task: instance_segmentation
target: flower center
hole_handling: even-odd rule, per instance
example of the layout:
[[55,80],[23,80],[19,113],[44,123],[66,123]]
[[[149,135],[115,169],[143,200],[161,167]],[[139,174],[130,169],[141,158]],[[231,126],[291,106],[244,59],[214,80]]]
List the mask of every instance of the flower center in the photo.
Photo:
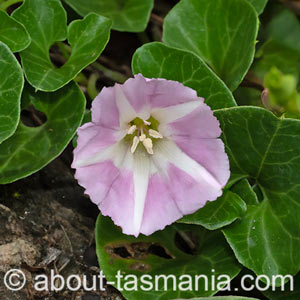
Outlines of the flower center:
[[144,120],[140,118],[136,118],[133,120],[128,124],[129,128],[126,135],[132,139],[131,153],[135,152],[139,144],[140,143],[141,143],[149,154],[153,154],[153,139],[161,139],[164,137],[159,133],[158,128],[159,123],[152,117],[151,116],[148,120]]

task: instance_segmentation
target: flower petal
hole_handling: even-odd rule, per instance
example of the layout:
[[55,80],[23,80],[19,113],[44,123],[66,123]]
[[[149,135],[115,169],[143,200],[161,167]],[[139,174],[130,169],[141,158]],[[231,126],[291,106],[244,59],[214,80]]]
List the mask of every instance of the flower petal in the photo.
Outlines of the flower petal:
[[181,83],[161,78],[155,78],[151,79],[145,78],[139,73],[132,78],[126,81],[122,86],[122,88],[127,98],[136,111],[140,113],[144,110],[148,110],[148,111],[152,108],[166,107],[175,105],[187,102],[196,99],[197,95],[196,91],[190,88],[185,86]]
[[150,177],[144,212],[143,219],[141,227],[140,232],[146,235],[149,235],[158,230],[160,230],[182,217],[183,215],[178,207],[176,202],[172,195],[170,189],[170,185],[166,183],[169,179],[160,173],[156,173]]
[[184,153],[172,142],[159,141],[152,157],[152,162],[155,166],[154,173],[150,177],[142,224],[140,232],[146,235],[149,235],[158,230],[162,229],[166,226],[173,223],[184,215],[193,213],[205,205],[207,201],[212,201],[218,198],[222,193],[222,187],[215,176],[195,161],[190,158]]
[[230,177],[229,162],[226,152],[225,154],[224,144],[221,139],[200,139],[192,138],[184,136],[175,136],[174,141],[179,148],[191,158],[196,161],[209,171],[224,187]]
[[118,134],[115,130],[90,123],[86,123],[81,127],[77,131],[78,137],[77,142],[77,146],[74,151],[74,158],[72,166],[73,168],[77,167],[79,161],[85,160],[89,158],[102,151],[103,149],[108,148],[117,142],[118,138]]
[[[165,139],[156,143],[156,146],[154,150],[153,160],[155,164],[162,164],[162,162],[169,163],[173,164],[175,166],[188,174],[197,181],[205,183],[209,188],[214,189],[218,189],[218,190],[222,188],[222,184],[218,182],[218,180],[206,169],[182,151],[180,149],[174,142],[170,140]],[[169,165],[165,165],[165,169],[166,167]]]
[[199,100],[191,101],[176,105],[167,107],[165,108],[156,108],[151,111],[151,114],[160,124],[165,125],[165,124],[173,122],[186,116],[192,113],[195,109],[200,107],[203,101],[200,97]]
[[92,113],[92,122],[96,124],[104,127],[116,129],[120,127],[119,119],[120,117],[118,108],[116,104],[115,97],[115,90],[112,86],[108,88],[104,87],[97,97],[93,100],[91,109]]
[[115,97],[116,105],[117,105],[120,117],[120,123],[121,127],[123,126],[127,126],[129,122],[136,118],[137,114],[137,113],[131,105],[123,91],[121,86],[117,83],[115,86]]
[[198,108],[183,117],[165,125],[160,126],[159,130],[164,136],[168,136],[172,138],[176,136],[184,136],[197,139],[200,138],[217,138],[221,135],[221,131],[218,120],[213,114],[213,112],[207,104],[201,103]]
[[111,217],[116,225],[121,226],[125,234],[132,234],[134,206],[133,176],[133,172],[124,168],[117,168],[112,161],[106,161],[104,162],[77,169],[74,177],[78,180],[79,184],[85,188],[85,193],[88,194],[93,203],[97,205],[103,215]]

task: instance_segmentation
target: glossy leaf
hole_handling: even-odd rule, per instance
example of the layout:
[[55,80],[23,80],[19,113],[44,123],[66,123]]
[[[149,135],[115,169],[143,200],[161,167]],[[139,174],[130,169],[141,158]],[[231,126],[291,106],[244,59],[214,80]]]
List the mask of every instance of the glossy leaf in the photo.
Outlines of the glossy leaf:
[[165,19],[163,35],[163,39],[166,44],[182,49],[191,51],[200,56],[218,75],[228,86],[232,91],[236,88],[242,80],[247,72],[253,60],[258,26],[258,19],[257,14],[252,5],[244,0],[182,0],[171,10]]
[[153,0],[109,0],[65,0],[65,2],[71,6],[79,15],[84,16],[91,12],[99,14],[111,19],[113,24],[111,28],[120,31],[139,32],[144,31],[147,25],[153,5]]
[[0,11],[0,41],[4,43],[9,47],[12,52],[18,52],[28,47],[31,41],[29,36],[23,25],[18,22],[11,17],[5,12],[1,10]]
[[[14,17],[25,26],[31,37],[32,41],[31,45],[21,53],[21,58],[24,69],[25,75],[30,84],[38,90],[47,91],[55,91],[69,82],[83,69],[98,58],[109,40],[111,21],[101,16],[95,14],[91,14],[87,16],[82,20],[73,21],[67,29],[66,22],[66,14],[59,0],[26,0],[22,6],[13,13]],[[71,55],[65,64],[61,68],[56,68],[52,63],[49,56],[49,49],[55,42],[65,40],[67,36],[72,49]]]
[[250,185],[247,179],[242,179],[242,180],[235,184],[231,189],[231,191],[240,196],[247,204],[248,205],[255,205],[259,204],[259,202],[257,196]]
[[199,96],[204,98],[206,103],[213,109],[229,107],[235,106],[236,104],[230,91],[226,86],[207,66],[199,57],[189,52],[169,47],[161,43],[154,42],[143,46],[137,50],[133,57],[132,64],[134,74],[141,73],[146,77],[164,78],[181,82],[183,84],[196,90]]
[[47,93],[41,92],[35,93],[32,88],[25,89],[22,98],[22,102],[28,103],[32,103],[36,109],[44,113],[47,117],[47,122],[38,127],[27,127],[21,121],[15,134],[0,145],[0,184],[8,183],[27,176],[39,170],[46,165],[60,154],[71,140],[82,120],[85,109],[85,98],[78,86],[74,83],[71,83],[55,93]]
[[225,191],[222,196],[215,201],[209,202],[202,208],[196,212],[190,215],[186,215],[181,219],[177,222],[184,223],[201,225],[210,230],[215,230],[230,224],[245,214],[247,207],[245,203],[238,195],[234,193],[229,191]]
[[13,54],[6,45],[0,42],[0,79],[1,77],[0,86],[0,144],[14,133],[17,127],[19,121],[20,109],[20,102],[24,81],[22,70],[17,60]]
[[254,7],[259,15],[260,14],[263,12],[263,11],[268,1],[269,0],[248,0]]
[[[99,215],[96,227],[96,241],[97,253],[101,270],[103,270],[106,277],[110,282],[114,281],[116,286],[116,275],[119,269],[123,276],[133,274],[138,276],[138,284],[142,284],[142,275],[146,274],[152,276],[153,282],[153,287],[147,290],[142,290],[142,286],[138,291],[132,291],[126,290],[126,276],[119,286],[119,289],[125,298],[133,300],[151,300],[155,299],[166,300],[172,299],[180,297],[187,298],[193,297],[200,294],[204,296],[209,296],[217,292],[217,284],[229,280],[237,275],[240,270],[240,266],[236,261],[231,250],[222,236],[218,231],[208,231],[199,226],[183,224],[175,224],[168,226],[165,230],[157,232],[150,236],[141,236],[138,238],[124,235],[118,227],[114,225],[110,218]],[[175,238],[178,234],[179,230],[183,235],[188,232],[192,234],[193,239],[188,240],[199,247],[195,248],[194,254],[187,254],[176,245]],[[167,289],[163,290],[164,285],[161,279],[155,287],[155,277],[163,274],[168,275],[174,275],[175,280],[168,280]],[[199,284],[198,291],[195,290],[196,284],[193,277],[202,274],[208,276],[208,284],[206,292],[203,279],[199,279]],[[182,280],[186,282],[187,277],[180,279],[181,275],[191,276],[194,286],[179,285]],[[211,279],[214,274],[216,282],[214,291],[210,290],[213,286]],[[180,291],[179,287],[191,289],[184,291]],[[219,277],[220,274],[227,274],[227,278]],[[123,258],[119,252],[123,250]],[[173,283],[177,283],[174,288]]]
[[237,258],[243,265],[252,270],[257,274],[264,274],[268,276],[279,274],[296,274],[300,268],[300,254],[298,250],[300,246],[300,175],[299,171],[300,165],[300,121],[291,119],[278,119],[271,113],[263,109],[251,107],[240,107],[216,111],[215,114],[220,121],[223,132],[223,139],[226,145],[226,150],[230,159],[231,172],[237,176],[248,177],[257,184],[263,196],[262,202],[255,205],[248,205],[245,217],[224,229],[225,236],[234,251]]

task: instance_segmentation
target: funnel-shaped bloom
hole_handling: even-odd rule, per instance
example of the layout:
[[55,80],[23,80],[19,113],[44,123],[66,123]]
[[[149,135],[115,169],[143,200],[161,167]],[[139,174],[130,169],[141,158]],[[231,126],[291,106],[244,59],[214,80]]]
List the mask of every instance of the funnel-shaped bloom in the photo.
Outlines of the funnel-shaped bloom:
[[121,85],[117,84],[113,87],[103,89],[93,102],[92,109],[92,122],[84,125],[78,129],[78,139],[72,167],[76,169],[75,177],[86,190],[92,201],[97,204],[103,215],[109,215],[116,224],[122,227],[124,233],[137,236],[141,233],[148,235],[172,223],[184,215],[192,213],[204,206],[207,201],[213,201],[222,194],[222,190],[229,177],[229,164],[223,142],[218,138],[221,133],[218,120],[213,116],[213,112],[193,90],[177,82],[163,79],[148,79],[138,75]]

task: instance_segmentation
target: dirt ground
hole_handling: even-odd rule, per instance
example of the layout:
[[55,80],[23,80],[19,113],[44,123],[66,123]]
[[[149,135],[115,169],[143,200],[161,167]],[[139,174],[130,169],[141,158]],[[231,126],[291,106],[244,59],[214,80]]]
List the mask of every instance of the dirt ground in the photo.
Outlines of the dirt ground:
[[[69,299],[84,300],[122,300],[122,296],[112,287],[106,287],[106,292],[72,292],[67,290],[55,293],[43,292],[36,292],[33,287],[33,278],[39,274],[50,275],[51,269],[56,274],[60,274],[66,278],[71,274],[91,276],[100,273],[95,252],[94,235],[94,228],[98,210],[83,193],[73,177],[73,173],[69,166],[69,161],[62,157],[57,159],[41,171],[27,178],[12,184],[0,186],[0,300],[9,300],[58,299],[65,300]],[[11,292],[3,285],[4,273],[13,268],[20,269],[26,274],[27,284],[20,292]],[[92,287],[92,282],[88,282],[88,286]]]

